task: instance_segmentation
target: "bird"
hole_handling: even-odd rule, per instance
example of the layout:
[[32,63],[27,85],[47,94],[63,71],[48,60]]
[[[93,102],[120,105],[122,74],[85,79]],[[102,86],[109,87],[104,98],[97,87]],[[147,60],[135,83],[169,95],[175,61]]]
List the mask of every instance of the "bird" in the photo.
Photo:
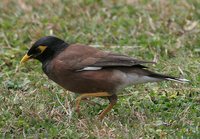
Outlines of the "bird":
[[117,103],[118,97],[117,98],[118,92],[128,86],[150,82],[169,81],[175,81],[183,83],[190,80],[185,79],[157,73],[149,70],[145,64],[150,64],[155,62],[140,60],[136,59],[129,56],[101,50],[87,45],[79,44],[69,44],[63,40],[55,36],[44,36],[36,41],[24,56],[19,63],[24,63],[30,59],[34,59],[39,60],[42,64],[42,68],[43,72],[47,75],[49,79],[53,81],[68,91],[73,92],[79,94],[75,102],[75,111],[80,112],[80,101],[89,97],[96,97],[105,98],[109,100],[109,105],[100,113],[98,118],[102,121],[105,116],[113,107]]

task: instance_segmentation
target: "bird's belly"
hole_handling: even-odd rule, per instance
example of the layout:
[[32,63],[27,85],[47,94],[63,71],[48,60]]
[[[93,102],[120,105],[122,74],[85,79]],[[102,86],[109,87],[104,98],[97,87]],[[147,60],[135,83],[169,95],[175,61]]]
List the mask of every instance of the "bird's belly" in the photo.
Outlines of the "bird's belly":
[[121,80],[119,79],[115,76],[113,76],[113,72],[111,71],[105,71],[101,70],[103,71],[90,71],[78,72],[66,73],[61,76],[57,76],[55,73],[50,76],[48,75],[49,78],[67,90],[77,93],[88,93],[105,92],[114,93],[117,91],[118,87],[121,83]]
[[80,79],[69,79],[71,80],[66,79],[62,81],[54,81],[57,83],[61,86],[67,90],[77,93],[88,93],[105,92],[114,92],[115,88],[115,87],[112,83],[108,82],[101,80],[103,81],[97,80],[90,80],[82,79],[78,78]]

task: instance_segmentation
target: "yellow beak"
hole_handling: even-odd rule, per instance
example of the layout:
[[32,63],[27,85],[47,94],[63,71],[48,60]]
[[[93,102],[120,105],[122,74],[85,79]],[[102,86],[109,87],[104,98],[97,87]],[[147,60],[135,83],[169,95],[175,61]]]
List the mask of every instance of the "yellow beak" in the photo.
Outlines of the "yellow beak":
[[30,56],[26,54],[21,60],[20,63],[21,64],[29,60],[30,58]]

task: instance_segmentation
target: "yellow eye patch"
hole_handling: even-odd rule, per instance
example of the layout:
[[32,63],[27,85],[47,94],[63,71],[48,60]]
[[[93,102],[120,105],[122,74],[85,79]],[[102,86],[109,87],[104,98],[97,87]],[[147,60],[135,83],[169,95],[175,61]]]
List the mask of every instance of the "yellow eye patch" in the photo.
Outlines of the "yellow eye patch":
[[47,47],[48,46],[39,46],[38,48],[41,52],[42,54]]

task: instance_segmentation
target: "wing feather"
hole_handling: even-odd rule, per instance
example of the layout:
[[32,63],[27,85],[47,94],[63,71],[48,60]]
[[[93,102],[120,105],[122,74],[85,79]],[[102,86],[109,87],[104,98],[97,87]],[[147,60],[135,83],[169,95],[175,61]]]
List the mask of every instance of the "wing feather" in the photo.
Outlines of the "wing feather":
[[108,68],[121,67],[130,67],[135,66],[141,68],[147,68],[141,64],[154,63],[156,62],[145,61],[139,60],[125,55],[113,53],[102,51],[92,47],[81,45],[75,44],[77,45],[70,45],[64,52],[60,54],[56,60],[58,60],[66,69],[77,70],[75,71],[87,70],[91,70],[95,68],[90,68],[93,67],[98,67],[94,70],[100,70],[101,68],[105,68],[110,67]]
[[140,60],[129,57],[125,55],[124,55],[109,53],[109,54],[103,57],[99,58],[91,65],[88,66],[101,67],[122,67],[124,66],[129,67],[137,65],[150,63],[154,63],[156,62],[144,61]]

